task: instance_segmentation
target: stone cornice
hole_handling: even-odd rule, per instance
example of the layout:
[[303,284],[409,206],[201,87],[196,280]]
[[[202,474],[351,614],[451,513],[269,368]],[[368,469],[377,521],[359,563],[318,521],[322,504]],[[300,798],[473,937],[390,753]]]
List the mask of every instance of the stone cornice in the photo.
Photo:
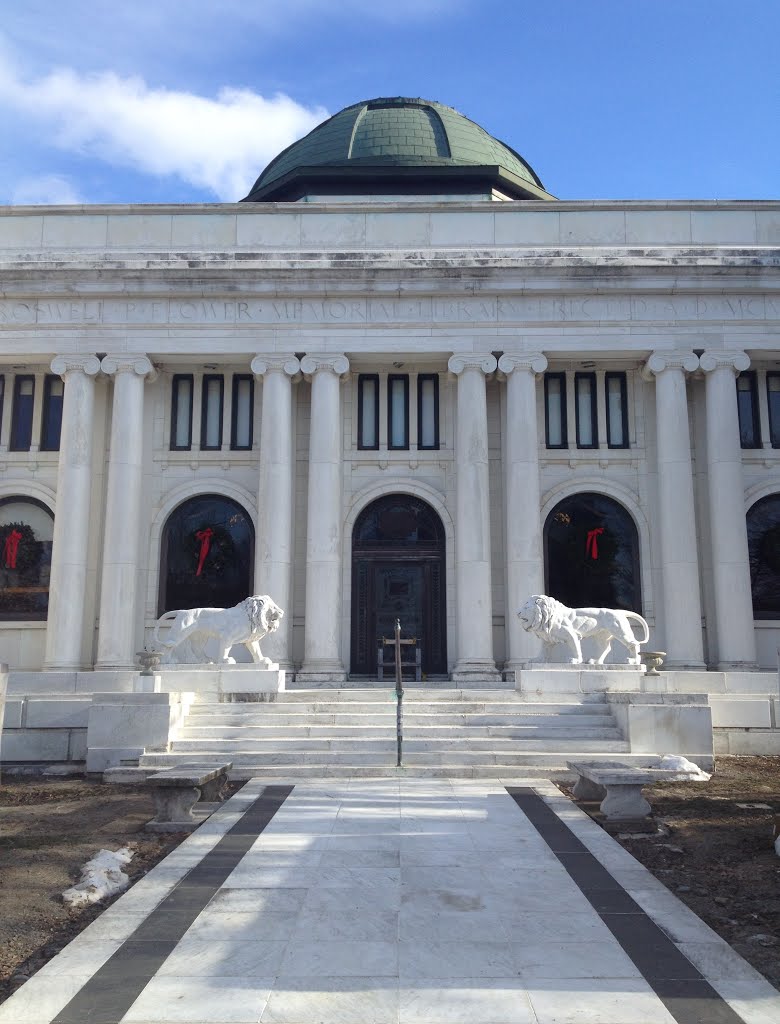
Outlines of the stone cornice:
[[498,370],[503,374],[508,375],[517,370],[523,370],[535,374],[541,374],[547,369],[548,363],[547,359],[542,353],[534,352],[513,354],[504,353],[498,360]]
[[750,357],[743,351],[706,351],[700,358],[700,366],[705,373],[709,373],[719,368],[729,368],[735,375],[748,369],[750,365]]
[[144,378],[148,382],[153,382],[157,376],[156,370],[146,355],[108,354],[101,359],[100,368],[104,374],[111,376],[123,373],[133,373]]
[[301,371],[308,377],[320,371],[330,372],[342,378],[349,370],[349,361],[344,354],[306,354],[300,362]]
[[493,373],[497,367],[497,360],[492,354],[486,353],[459,353],[450,357],[448,364],[449,371],[457,376],[464,372],[467,369],[475,369],[479,370],[486,375]]
[[252,359],[251,366],[252,373],[258,377],[273,373],[283,373],[294,378],[301,372],[301,362],[292,354],[274,353],[276,354],[259,354]]
[[94,376],[100,371],[100,362],[95,355],[68,354],[55,356],[51,363],[51,373],[64,377],[71,372],[81,372],[89,376]]

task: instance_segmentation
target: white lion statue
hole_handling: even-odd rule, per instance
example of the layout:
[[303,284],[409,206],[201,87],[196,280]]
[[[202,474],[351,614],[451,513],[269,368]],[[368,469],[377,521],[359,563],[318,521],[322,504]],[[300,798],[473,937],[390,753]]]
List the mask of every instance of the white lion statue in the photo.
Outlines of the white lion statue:
[[[577,665],[583,663],[581,640],[586,637],[594,640],[598,646],[597,656],[589,660],[590,664],[602,665],[611,648],[613,640],[617,640],[628,652],[627,664],[640,664],[639,647],[649,639],[649,628],[647,622],[639,615],[630,611],[601,608],[583,608],[573,609],[546,595],[534,595],[529,598],[517,613],[525,630],[534,633],[547,645],[568,644],[572,655],[568,662]],[[635,636],[630,620],[635,620],[642,628],[644,636],[640,639]]]
[[[268,595],[253,595],[231,608],[195,608],[167,612],[160,617],[155,627],[154,638],[155,647],[163,652],[162,662],[166,664],[236,664],[230,653],[231,646],[242,643],[249,652],[255,664],[267,669],[279,667],[261,654],[260,642],[266,635],[277,630],[284,613]],[[170,629],[164,639],[159,637],[159,629],[168,624]]]

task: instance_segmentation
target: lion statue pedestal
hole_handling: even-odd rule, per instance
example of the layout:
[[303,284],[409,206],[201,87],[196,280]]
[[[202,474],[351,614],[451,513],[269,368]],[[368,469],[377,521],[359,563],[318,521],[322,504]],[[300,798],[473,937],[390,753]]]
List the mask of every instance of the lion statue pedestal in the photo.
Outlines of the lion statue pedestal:
[[[649,639],[649,628],[646,621],[636,613],[619,609],[589,608],[573,609],[546,595],[532,595],[517,613],[524,628],[541,639],[549,656],[553,647],[562,649],[567,658],[566,662],[547,661],[515,671],[515,687],[529,699],[542,699],[554,694],[586,695],[610,692],[634,692],[642,690],[645,666],[641,664],[640,647]],[[613,641],[617,641],[627,659],[621,664],[604,664],[612,648]],[[585,662],[582,649],[582,640],[589,641],[594,648],[594,656]],[[639,637],[634,632],[634,624],[642,631]]]

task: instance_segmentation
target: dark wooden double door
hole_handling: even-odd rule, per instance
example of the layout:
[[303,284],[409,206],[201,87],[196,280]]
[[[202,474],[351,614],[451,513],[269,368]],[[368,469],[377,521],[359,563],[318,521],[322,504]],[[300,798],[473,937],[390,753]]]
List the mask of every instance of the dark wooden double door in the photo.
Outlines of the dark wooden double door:
[[379,639],[393,637],[396,619],[400,620],[403,638],[416,637],[420,643],[422,675],[443,675],[447,673],[444,559],[444,538],[440,520],[432,508],[418,499],[400,495],[381,499],[368,509],[356,525],[353,542],[352,636],[351,674],[376,677]]

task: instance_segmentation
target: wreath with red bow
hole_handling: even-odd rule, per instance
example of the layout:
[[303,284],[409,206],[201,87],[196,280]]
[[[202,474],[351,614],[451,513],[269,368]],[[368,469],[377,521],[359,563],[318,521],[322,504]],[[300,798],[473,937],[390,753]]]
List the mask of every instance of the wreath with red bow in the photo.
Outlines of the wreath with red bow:
[[21,522],[13,522],[0,526],[0,569],[10,572],[17,572],[21,578],[38,567],[41,558],[42,544],[36,539],[34,531],[28,524]]

